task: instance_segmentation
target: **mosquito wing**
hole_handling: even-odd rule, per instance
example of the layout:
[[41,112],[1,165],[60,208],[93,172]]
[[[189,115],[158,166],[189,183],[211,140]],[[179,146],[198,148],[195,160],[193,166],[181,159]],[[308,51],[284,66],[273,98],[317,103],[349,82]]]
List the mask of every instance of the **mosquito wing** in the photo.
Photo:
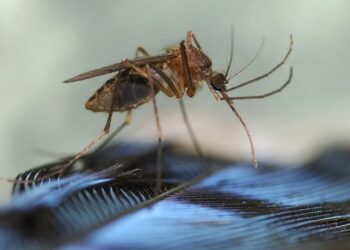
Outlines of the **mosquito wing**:
[[[112,73],[126,68],[122,63],[117,63],[115,64],[114,64],[97,69],[86,72],[65,80],[64,83],[69,83],[83,80],[99,76],[106,74]],[[142,58],[138,58],[131,60],[134,63],[140,66],[150,63],[155,63],[164,62],[177,56],[172,53],[168,53],[168,54],[146,57]]]

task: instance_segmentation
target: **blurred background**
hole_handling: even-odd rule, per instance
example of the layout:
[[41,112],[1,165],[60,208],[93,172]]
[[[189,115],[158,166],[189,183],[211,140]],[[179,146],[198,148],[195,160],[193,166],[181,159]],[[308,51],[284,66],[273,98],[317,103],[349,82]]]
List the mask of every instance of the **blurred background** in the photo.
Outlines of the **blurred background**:
[[[350,140],[349,98],[350,32],[349,1],[344,0],[312,1],[277,0],[251,1],[168,0],[140,1],[55,1],[41,0],[33,1],[1,0],[0,8],[0,176],[14,178],[18,173],[68,154],[78,152],[98,134],[105,125],[107,115],[84,110],[84,103],[109,76],[105,76],[71,84],[62,84],[63,80],[85,71],[118,62],[123,58],[133,58],[136,47],[142,45],[152,54],[159,54],[164,47],[180,42],[190,29],[195,33],[203,49],[213,61],[213,68],[224,71],[228,64],[231,25],[234,26],[235,55],[231,74],[237,71],[254,56],[265,36],[266,41],[263,51],[251,67],[231,81],[234,85],[266,72],[276,65],[287,52],[290,34],[294,35],[295,44],[294,51],[284,67],[263,81],[237,91],[234,95],[259,94],[278,88],[287,79],[290,65],[295,68],[292,83],[283,92],[267,99],[236,102],[237,106],[248,125],[255,141],[258,160],[294,165],[304,161],[328,144],[336,143],[347,144]],[[216,101],[205,86],[196,96],[185,99],[192,124],[205,151],[251,162],[249,143],[242,127],[226,105]],[[158,94],[158,101],[165,141],[175,139],[185,145],[191,145],[182,120],[177,100]],[[132,125],[124,130],[115,140],[141,140],[156,141],[156,130],[151,104],[146,104],[134,111]],[[0,183],[0,203],[7,202],[12,185]],[[124,114],[115,113],[112,124],[114,128],[123,121]]]

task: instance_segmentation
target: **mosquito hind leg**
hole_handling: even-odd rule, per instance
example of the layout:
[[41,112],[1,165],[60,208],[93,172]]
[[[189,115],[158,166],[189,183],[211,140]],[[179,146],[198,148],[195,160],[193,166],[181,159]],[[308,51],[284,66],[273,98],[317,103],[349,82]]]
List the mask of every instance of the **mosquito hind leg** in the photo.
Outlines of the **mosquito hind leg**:
[[83,157],[89,150],[109,132],[110,121],[112,116],[110,115],[109,115],[105,128],[101,131],[99,135],[95,137],[93,141],[91,142],[86,146],[77,154],[71,159],[60,167],[57,171],[55,171],[43,176],[41,179],[46,179],[56,175],[57,174],[61,177],[67,169],[73,166],[73,164]]
[[139,58],[139,54],[141,54],[145,56],[149,56],[150,55],[147,51],[146,49],[141,46],[137,47],[135,54],[136,59],[138,56]]
[[126,126],[131,124],[132,118],[132,111],[128,109],[126,117],[124,119],[123,123],[119,125],[119,127],[112,132],[108,137],[107,139],[103,141],[103,143],[94,151],[94,155],[95,154],[103,149],[114,137],[122,131],[122,129],[126,127]]
[[113,109],[115,102],[115,96],[113,92],[112,95],[113,96],[109,110],[108,116],[105,127],[104,128],[97,137],[95,137],[93,141],[92,141],[86,146],[75,156],[65,164],[58,170],[59,176],[61,176],[67,168],[71,167],[75,162],[76,162],[84,155],[98,142],[105,136],[109,133],[112,118],[114,110]]
[[92,141],[85,147],[74,157],[61,167],[59,171],[58,172],[60,176],[63,174],[66,169],[70,167],[76,162],[84,155],[99,141],[106,135],[109,133],[113,112],[112,108],[109,112],[106,124],[104,128],[100,133],[99,135],[95,137],[93,141]]
[[191,32],[193,31],[189,31],[187,34],[186,43],[188,44],[192,44],[192,38],[195,44],[198,49],[201,49],[201,47],[197,39],[196,40],[196,36]]
[[[51,177],[56,175],[58,173],[59,177],[63,175],[66,170],[72,166],[76,162],[84,156],[94,145],[106,135],[108,134],[110,127],[112,115],[113,111],[110,111],[109,114],[105,127],[97,137],[75,156],[69,161],[62,166],[56,171],[50,173],[40,178],[39,180],[43,180]],[[100,151],[111,141],[113,137],[117,135],[125,126],[130,124],[132,118],[131,114],[132,114],[131,110],[129,110],[125,118],[123,123],[111,134],[93,153],[94,154],[98,153]]]

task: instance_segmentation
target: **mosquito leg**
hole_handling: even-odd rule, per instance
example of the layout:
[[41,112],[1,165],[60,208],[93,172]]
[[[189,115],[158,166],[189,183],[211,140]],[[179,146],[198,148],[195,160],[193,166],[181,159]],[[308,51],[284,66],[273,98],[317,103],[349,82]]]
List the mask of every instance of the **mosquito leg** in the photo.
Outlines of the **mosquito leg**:
[[103,130],[97,137],[84,148],[74,157],[61,167],[59,171],[58,172],[60,177],[64,172],[65,170],[71,166],[76,162],[84,155],[99,141],[105,136],[109,133],[111,122],[112,117],[114,109],[113,111],[113,109],[115,101],[114,95],[113,93],[113,97],[108,115],[107,121],[105,126]]
[[110,126],[111,124],[111,120],[113,112],[112,108],[109,112],[108,118],[105,126],[103,130],[96,138],[85,147],[74,157],[61,167],[58,173],[60,174],[60,177],[64,172],[65,170],[71,166],[76,162],[84,155],[99,141],[106,135],[109,133]]
[[187,43],[191,43],[191,39],[193,39],[195,44],[198,49],[202,49],[195,35],[190,31],[189,33],[188,31],[187,38]]
[[204,158],[204,155],[198,142],[188,118],[183,99],[181,98],[181,94],[179,90],[177,88],[175,83],[161,70],[157,67],[153,65],[149,66],[156,71],[163,79],[175,93],[175,94],[179,99],[180,97],[179,102],[183,118],[184,121],[189,134],[191,138],[193,144],[197,153],[200,157]]
[[150,65],[163,79],[175,93],[176,97],[180,98],[179,99],[179,102],[183,118],[184,121],[189,134],[191,138],[193,144],[197,153],[200,157],[204,158],[201,148],[195,135],[191,125],[190,124],[185,107],[183,99],[181,98],[182,96],[180,92],[177,88],[175,83],[161,70],[155,66]]
[[[57,170],[41,177],[38,179],[29,181],[27,180],[20,180],[8,179],[0,177],[0,181],[4,181],[12,183],[21,184],[30,184],[34,182],[41,181],[56,175],[57,174],[61,177],[65,170],[71,166],[83,156],[93,146],[93,143],[97,138],[104,133],[106,133],[107,135],[106,129],[109,130],[111,116],[108,117],[110,117],[107,121],[106,125],[104,129],[99,136],[95,138],[96,139],[87,146],[78,154],[72,159]],[[123,123],[110,135],[108,139],[101,144],[94,152],[94,154],[98,153],[100,151],[111,141],[113,137],[121,131],[125,126],[130,124],[131,123],[132,115],[131,117],[132,111],[130,110],[129,109]]]
[[179,90],[177,86],[170,77],[167,76],[161,69],[154,65],[150,64],[150,66],[155,72],[159,74],[159,75],[169,87],[171,89],[172,95],[173,97],[174,93],[176,97],[179,98],[182,96],[181,90]]
[[131,123],[132,119],[132,111],[128,109],[127,114],[122,124],[115,130],[111,133],[107,139],[103,141],[103,143],[94,151],[94,155],[95,154],[101,151],[116,135],[124,128]]
[[[106,132],[106,127],[105,127],[103,131],[91,142],[86,146],[76,155],[70,160],[63,165],[56,171],[55,171],[43,176],[41,179],[46,179],[50,177],[54,176],[57,174],[60,176],[62,176],[64,172],[82,157],[100,140],[109,132]],[[109,123],[110,124],[107,119],[107,123],[106,126]]]
[[[227,97],[231,100],[239,100],[256,99],[261,99],[265,98],[269,96],[271,96],[280,92],[290,83],[293,75],[293,68],[290,68],[290,72],[289,76],[287,80],[282,86],[275,90],[261,95],[247,96],[229,97]],[[225,98],[220,98],[223,100],[225,100]]]
[[104,133],[107,134],[109,133],[110,125],[111,125],[111,121],[113,113],[112,106],[110,110],[110,112],[109,110],[107,121],[105,126],[103,130]]
[[187,130],[189,134],[194,147],[198,156],[204,159],[204,155],[199,143],[196,137],[192,127],[190,123],[188,118],[187,113],[184,102],[182,98],[180,98],[179,101],[181,111]]
[[145,56],[149,56],[149,54],[146,50],[145,48],[144,50],[144,48],[140,46],[140,47],[137,48],[135,54],[136,59],[139,55],[139,53]]
[[186,82],[189,86],[189,88],[187,91],[187,92],[189,96],[193,96],[194,92],[195,92],[195,88],[190,72],[187,55],[186,50],[184,43],[186,42],[182,41],[180,44],[180,50],[181,54],[183,71],[185,75],[186,81]]
[[[126,59],[121,62],[126,66],[131,68],[133,69],[141,75],[146,78],[149,79],[148,74],[144,69],[137,65]],[[160,90],[168,96],[170,97],[174,96],[174,93],[168,89],[161,83],[156,79],[155,80],[152,76],[153,84],[156,88]]]
[[189,121],[184,102],[182,98],[181,99],[182,95],[180,91],[176,86],[176,84],[161,70],[157,67],[153,65],[150,65],[163,79],[175,93],[176,97],[178,97],[181,111],[186,127],[197,154],[198,154],[198,156],[204,159],[205,158],[202,150],[199,144],[192,127]]
[[180,97],[179,102],[183,118],[184,121],[189,134],[191,138],[193,144],[197,153],[200,157],[204,158],[204,154],[203,154],[200,146],[192,128],[189,121],[185,107],[183,99],[181,98],[182,96],[180,92],[177,88],[175,83],[161,70],[157,67],[153,65],[149,66],[156,71],[163,79],[175,93],[175,94],[179,99]]
[[273,68],[268,72],[262,75],[248,81],[242,83],[236,86],[232,87],[228,89],[227,88],[227,92],[232,90],[237,89],[252,83],[267,77],[274,72],[284,64],[288,58],[292,51],[293,47],[293,38],[291,34],[290,39],[290,43],[289,48],[285,56],[280,63],[279,63]]
[[162,155],[162,136],[163,138],[160,122],[158,109],[156,99],[155,97],[154,80],[151,73],[151,69],[149,65],[149,64],[146,65],[149,82],[151,86],[153,94],[152,96],[152,100],[155,117],[156,124],[157,128],[158,146],[157,154],[157,158],[156,173],[157,173],[156,178],[156,185],[158,191],[159,189],[159,192],[161,188],[162,174],[162,167],[161,163]]

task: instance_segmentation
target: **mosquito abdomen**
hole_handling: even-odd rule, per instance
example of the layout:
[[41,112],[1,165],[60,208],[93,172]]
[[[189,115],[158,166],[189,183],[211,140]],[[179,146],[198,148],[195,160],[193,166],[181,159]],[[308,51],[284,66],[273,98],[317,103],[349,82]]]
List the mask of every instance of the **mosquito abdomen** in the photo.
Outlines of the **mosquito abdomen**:
[[149,84],[147,79],[138,74],[132,70],[123,70],[115,76],[107,81],[101,88],[97,90],[93,96],[89,98],[85,105],[86,109],[96,112],[108,112],[112,109],[114,111],[124,111],[136,108],[142,104],[148,102],[152,97],[152,90]]

